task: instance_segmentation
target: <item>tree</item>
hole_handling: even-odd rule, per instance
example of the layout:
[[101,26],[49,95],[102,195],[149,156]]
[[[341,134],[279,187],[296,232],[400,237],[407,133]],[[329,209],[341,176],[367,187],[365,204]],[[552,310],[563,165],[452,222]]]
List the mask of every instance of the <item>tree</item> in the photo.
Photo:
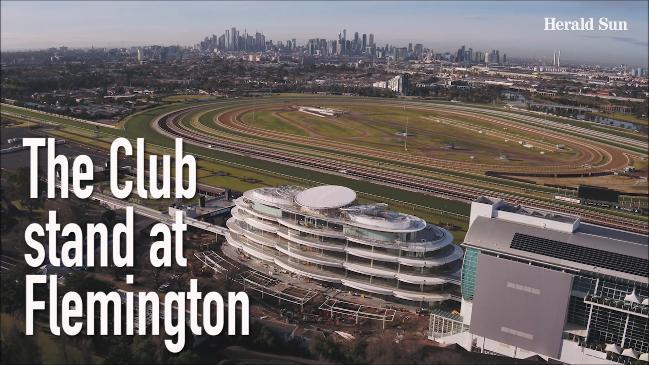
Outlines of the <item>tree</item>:
[[0,297],[0,305],[2,312],[7,313],[22,312],[25,308],[25,296],[26,284],[27,266],[23,263],[21,263],[0,275],[0,279],[2,291],[2,295]]
[[154,283],[156,289],[160,287],[161,283],[161,279],[164,268],[165,267],[153,267],[152,271]]
[[309,348],[310,352],[316,357],[321,359],[339,362],[342,362],[343,356],[339,346],[328,338],[320,338],[318,337],[310,343]]
[[95,362],[93,355],[92,340],[90,339],[82,339],[79,344],[80,356],[81,356],[80,361],[81,364],[90,365],[94,364]]
[[116,212],[113,210],[106,210],[101,216],[101,222],[105,224],[108,228],[109,229],[113,227],[116,221]]
[[366,361],[369,363],[386,363],[395,364],[401,362],[404,360],[399,351],[397,351],[398,346],[387,336],[385,335],[368,343],[365,354]]
[[4,233],[8,233],[12,231],[18,222],[16,217],[19,213],[17,209],[5,199],[4,193],[4,189],[2,189],[1,196],[2,201],[0,204],[0,232]]
[[9,181],[14,187],[17,193],[20,197],[20,200],[23,205],[28,208],[31,214],[35,208],[36,209],[41,206],[42,202],[40,195],[40,191],[42,191],[42,183],[39,179],[39,190],[38,188],[39,196],[36,198],[30,198],[30,168],[25,166],[17,169],[15,174],[9,177]]
[[106,282],[102,281],[87,273],[83,272],[72,272],[65,280],[65,291],[72,291],[76,292],[80,294],[90,292],[104,292],[106,293],[112,291],[112,286]]
[[131,345],[133,357],[133,364],[148,364],[155,363],[156,359],[156,354],[157,348],[150,337],[140,336],[135,336],[132,345]]
[[171,359],[170,358],[170,363],[175,365],[192,364],[198,364],[202,363],[202,362],[200,358],[196,353],[190,350],[187,350],[182,352],[177,356]]
[[183,286],[185,286],[186,280],[186,275],[187,273],[185,268],[175,268],[174,272],[171,274],[169,278],[172,285],[175,291],[180,291],[184,290]]
[[3,332],[1,348],[0,354],[2,359],[2,364],[37,364],[42,362],[41,353],[34,336],[28,336],[17,328],[13,323],[6,332]]
[[106,364],[113,364],[117,365],[126,364],[130,364],[135,363],[133,354],[130,347],[122,341],[121,342],[111,347],[105,361]]
[[272,332],[265,326],[261,328],[258,334],[253,341],[253,348],[261,350],[270,350],[274,349],[278,344],[277,340]]

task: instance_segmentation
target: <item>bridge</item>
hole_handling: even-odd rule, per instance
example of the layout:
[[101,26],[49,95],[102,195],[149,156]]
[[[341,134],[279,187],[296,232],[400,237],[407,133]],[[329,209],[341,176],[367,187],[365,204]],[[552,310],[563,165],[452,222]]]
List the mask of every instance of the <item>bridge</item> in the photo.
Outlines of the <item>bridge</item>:
[[[141,205],[133,203],[97,192],[93,192],[90,198],[106,205],[112,208],[125,208],[129,206],[133,207],[134,213],[171,225],[175,222],[173,217],[166,213]],[[229,230],[226,228],[209,223],[201,221],[197,219],[185,216],[182,222],[190,226],[194,227],[220,235],[225,235]],[[224,211],[230,208],[223,208],[219,211]]]

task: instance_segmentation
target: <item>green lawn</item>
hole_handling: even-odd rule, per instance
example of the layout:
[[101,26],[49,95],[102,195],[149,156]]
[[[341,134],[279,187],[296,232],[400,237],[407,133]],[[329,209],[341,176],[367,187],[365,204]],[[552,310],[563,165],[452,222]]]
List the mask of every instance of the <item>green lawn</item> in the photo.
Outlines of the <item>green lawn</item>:
[[301,136],[306,136],[308,135],[304,130],[293,125],[278,117],[271,111],[259,111],[254,113],[254,119],[252,112],[246,113],[242,116],[243,121],[252,127]]

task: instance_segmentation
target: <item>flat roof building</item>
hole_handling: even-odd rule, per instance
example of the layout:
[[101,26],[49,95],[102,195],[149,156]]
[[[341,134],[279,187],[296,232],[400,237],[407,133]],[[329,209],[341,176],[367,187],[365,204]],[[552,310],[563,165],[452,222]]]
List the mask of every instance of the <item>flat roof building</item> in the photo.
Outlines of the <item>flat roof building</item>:
[[287,271],[306,277],[362,292],[366,292],[390,301],[427,304],[460,299],[459,284],[462,249],[453,243],[453,237],[447,230],[427,223],[418,217],[389,210],[387,204],[356,205],[356,192],[343,186],[320,186],[308,189],[290,186],[252,189],[235,201],[231,219],[226,222],[230,232],[226,237],[228,243],[255,258],[272,263]]
[[463,245],[465,249],[461,283],[462,300],[460,317],[435,312],[431,317],[430,338],[446,343],[457,343],[470,350],[522,358],[538,355],[572,364],[603,364],[626,363],[649,356],[648,324],[649,308],[648,278],[649,274],[649,249],[647,236],[581,222],[580,218],[507,203],[502,200],[482,197],[472,203],[469,228]]

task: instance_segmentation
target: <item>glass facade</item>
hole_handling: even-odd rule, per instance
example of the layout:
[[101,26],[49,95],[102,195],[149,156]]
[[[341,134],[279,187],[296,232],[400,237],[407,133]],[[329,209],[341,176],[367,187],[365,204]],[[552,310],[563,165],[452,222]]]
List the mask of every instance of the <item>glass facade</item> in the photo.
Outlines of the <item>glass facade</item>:
[[[226,223],[230,231],[228,242],[251,256],[280,266],[299,275],[348,287],[356,291],[363,291],[385,296],[393,300],[408,300],[425,305],[435,305],[448,300],[459,301],[458,276],[461,264],[462,250],[452,242],[452,236],[448,231],[429,225],[424,221],[415,217],[385,210],[388,206],[378,205],[374,207],[360,206],[355,211],[355,219],[365,218],[370,222],[376,222],[376,229],[366,221],[362,226],[348,216],[348,211],[336,209],[317,210],[297,205],[290,194],[298,189],[262,188],[245,192],[243,197],[235,200],[236,207],[231,210],[232,216]],[[390,232],[389,223],[400,222],[413,222]],[[361,215],[366,210],[377,215]]]
[[473,248],[468,247],[465,251],[464,260],[462,267],[461,288],[462,297],[466,300],[472,300],[474,295],[475,285],[475,279],[478,262],[478,257],[480,253],[480,250]]

